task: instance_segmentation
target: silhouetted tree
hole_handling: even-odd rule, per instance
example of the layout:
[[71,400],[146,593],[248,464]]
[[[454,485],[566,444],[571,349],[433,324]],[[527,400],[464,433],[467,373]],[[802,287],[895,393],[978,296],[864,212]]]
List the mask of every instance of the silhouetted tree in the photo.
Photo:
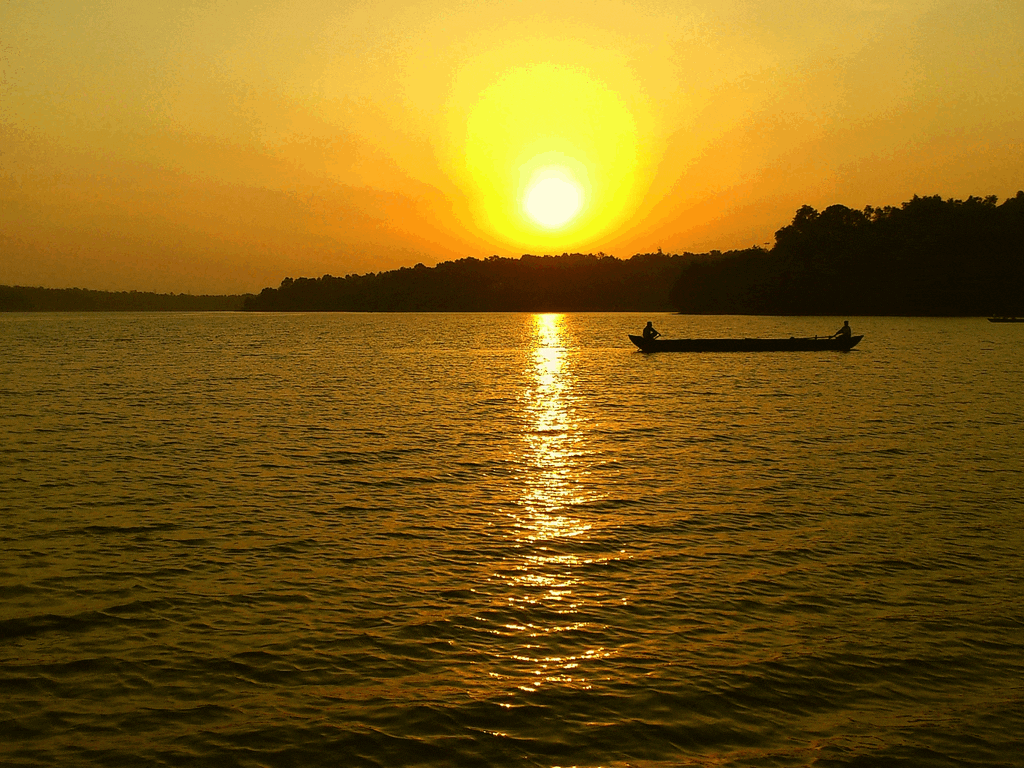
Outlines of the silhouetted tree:
[[700,258],[685,268],[672,294],[676,307],[685,312],[742,312],[790,314],[852,314],[969,315],[1024,313],[1024,191],[1000,205],[996,196],[959,200],[917,196],[898,207],[852,209],[836,204],[820,212],[809,206],[800,207],[791,223],[777,231],[775,244],[771,252],[739,251],[720,259]]

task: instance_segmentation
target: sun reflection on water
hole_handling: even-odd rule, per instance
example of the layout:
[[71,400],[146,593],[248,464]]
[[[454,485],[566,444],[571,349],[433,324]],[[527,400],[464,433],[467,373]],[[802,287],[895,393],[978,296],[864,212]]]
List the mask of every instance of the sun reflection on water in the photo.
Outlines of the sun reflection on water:
[[507,623],[504,629],[524,642],[511,658],[525,675],[518,680],[520,691],[534,691],[547,682],[589,689],[590,685],[580,663],[609,655],[604,648],[583,648],[579,637],[602,628],[585,619],[580,570],[598,558],[580,557],[578,543],[589,538],[594,526],[573,511],[595,497],[584,485],[586,452],[574,402],[574,383],[570,353],[564,342],[565,318],[561,315],[534,315],[535,344],[530,382],[523,397],[525,481],[515,511],[511,514],[517,555],[504,576],[512,587],[508,605],[517,617],[530,620]]

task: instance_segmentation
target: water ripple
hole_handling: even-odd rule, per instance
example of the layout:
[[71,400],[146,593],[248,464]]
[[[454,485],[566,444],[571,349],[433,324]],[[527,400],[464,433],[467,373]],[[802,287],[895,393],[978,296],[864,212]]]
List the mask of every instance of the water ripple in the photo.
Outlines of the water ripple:
[[[1024,570],[1019,492],[1024,426],[1018,383],[1022,346],[1003,329],[972,320],[860,319],[866,342],[849,355],[640,355],[621,342],[641,318],[623,315],[349,315],[32,315],[0,326],[9,356],[0,358],[0,485],[4,515],[0,546],[0,762],[12,765],[564,765],[591,766],[1018,765],[1024,718]],[[812,335],[833,318],[665,318],[657,325],[681,335]]]

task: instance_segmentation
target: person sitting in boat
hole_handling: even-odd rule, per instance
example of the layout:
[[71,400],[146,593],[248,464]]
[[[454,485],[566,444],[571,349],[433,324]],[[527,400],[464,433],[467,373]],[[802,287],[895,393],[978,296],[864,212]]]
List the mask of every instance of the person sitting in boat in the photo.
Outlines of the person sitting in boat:
[[848,319],[844,324],[833,336],[848,340],[852,337],[852,330],[850,327]]
[[654,329],[651,321],[648,321],[642,333],[644,340],[652,340],[656,338],[661,335],[659,332]]

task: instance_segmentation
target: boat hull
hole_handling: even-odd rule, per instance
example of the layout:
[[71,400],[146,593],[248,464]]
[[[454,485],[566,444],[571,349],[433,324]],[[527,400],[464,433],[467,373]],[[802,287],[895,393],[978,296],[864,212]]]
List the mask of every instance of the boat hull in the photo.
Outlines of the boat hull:
[[769,339],[761,338],[723,339],[664,339],[644,340],[641,336],[629,335],[630,340],[643,352],[677,351],[682,352],[766,352],[789,351],[850,351],[862,338],[862,334],[847,338],[839,337],[798,337]]

